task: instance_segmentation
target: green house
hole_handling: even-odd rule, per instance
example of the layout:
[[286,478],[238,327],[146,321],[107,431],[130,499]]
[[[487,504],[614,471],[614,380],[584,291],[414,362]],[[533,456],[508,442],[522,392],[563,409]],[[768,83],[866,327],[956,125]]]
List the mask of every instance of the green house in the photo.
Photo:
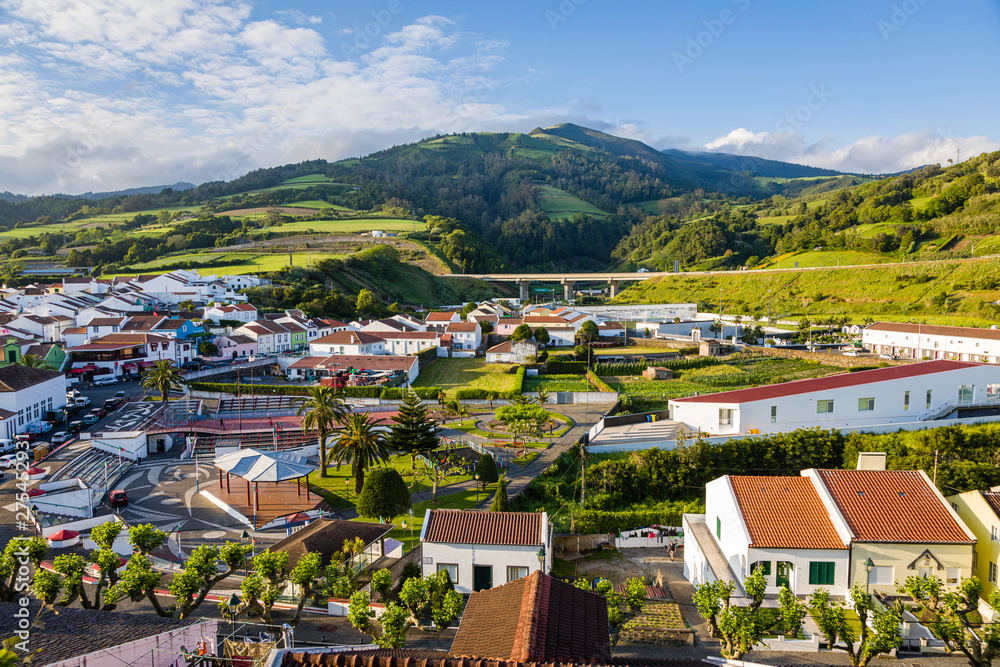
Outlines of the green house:
[[18,363],[20,360],[22,355],[20,346],[17,342],[16,338],[12,336],[7,336],[3,338],[4,342],[3,351],[3,358],[0,362],[0,366],[4,366]]

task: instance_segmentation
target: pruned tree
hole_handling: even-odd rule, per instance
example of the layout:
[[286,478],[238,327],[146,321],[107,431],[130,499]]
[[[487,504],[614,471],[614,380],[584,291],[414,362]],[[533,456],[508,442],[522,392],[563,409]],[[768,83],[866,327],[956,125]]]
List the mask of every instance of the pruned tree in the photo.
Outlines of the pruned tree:
[[371,608],[371,601],[369,595],[362,591],[357,591],[351,596],[348,611],[348,619],[352,626],[359,631],[372,637],[375,644],[384,649],[397,649],[402,647],[405,641],[406,632],[412,624],[407,609],[393,602],[389,603],[379,618],[375,620],[375,612]]
[[488,484],[494,483],[499,480],[499,472],[493,456],[487,453],[482,455],[476,464],[475,475],[478,482],[484,490]]
[[544,432],[544,427],[549,418],[548,413],[541,406],[530,404],[514,405],[502,406],[496,410],[496,419],[504,424],[513,438],[513,445],[517,444],[518,439],[522,439],[524,446],[523,450],[526,454],[527,446],[527,440],[529,436],[541,437]]
[[446,570],[441,570],[434,574],[423,577],[412,577],[405,581],[400,593],[400,600],[409,612],[409,619],[412,624],[418,624],[419,615],[429,612],[436,628],[442,630],[450,626],[458,617],[464,603],[463,597],[454,590],[454,586]]
[[436,503],[439,484],[449,475],[462,473],[462,469],[458,457],[452,454],[446,456],[442,461],[436,461],[430,466],[422,466],[413,470],[411,488],[418,483],[425,482],[431,484],[432,490],[432,502]]
[[[977,577],[962,579],[956,590],[942,593],[943,588],[941,580],[934,576],[909,576],[902,585],[897,585],[897,592],[907,595],[933,618],[935,631],[950,652],[959,651],[964,654],[972,667],[990,667],[994,659],[1000,656],[1000,625],[993,623],[979,623],[978,606],[983,586]],[[1000,589],[994,589],[985,601],[994,609],[1000,609]]]
[[30,564],[37,571],[48,551],[48,542],[42,537],[36,536],[31,538],[21,539],[14,539],[8,542],[0,558],[0,602],[13,602],[24,594],[17,589],[18,583],[19,570],[22,565]]
[[709,623],[710,630],[714,625],[714,633],[722,639],[723,644],[721,652],[724,657],[737,660],[753,649],[772,628],[780,625],[787,632],[794,633],[799,630],[806,612],[805,607],[786,586],[779,593],[779,614],[771,619],[761,611],[767,583],[762,568],[758,567],[744,580],[744,589],[751,604],[744,607],[733,606],[731,598],[736,586],[731,582],[710,582],[697,587],[694,599],[699,612]]
[[[279,552],[263,551],[255,556],[253,560],[253,570],[244,580],[240,588],[242,600],[240,612],[245,611],[256,616],[265,624],[272,624],[271,612],[287,578],[286,569],[288,558],[288,552]],[[225,606],[225,600],[220,604],[220,610]]]
[[510,506],[506,488],[507,488],[507,481],[506,476],[501,476],[498,481],[497,491],[494,496],[490,509],[491,512],[506,512],[510,511]]
[[[827,590],[819,589],[811,597],[809,606],[830,648],[844,651],[848,654],[852,667],[865,667],[875,657],[883,653],[887,654],[898,646],[900,638],[899,626],[901,619],[899,612],[893,608],[884,609],[874,606],[870,596],[859,584],[850,589],[850,599],[860,621],[860,633],[856,633],[846,615],[847,611],[842,601],[831,601]],[[870,628],[868,622],[870,616],[872,621]]]
[[252,550],[252,545],[243,545],[228,541],[220,547],[212,545],[202,545],[194,549],[190,557],[184,564],[184,569],[173,577],[168,585],[168,589],[176,601],[175,615],[181,619],[188,618],[204,601],[206,597],[215,586],[246,565],[246,560]]
[[366,518],[383,519],[391,522],[397,516],[406,512],[411,506],[411,495],[402,477],[394,467],[376,468],[370,471],[356,504],[359,515]]

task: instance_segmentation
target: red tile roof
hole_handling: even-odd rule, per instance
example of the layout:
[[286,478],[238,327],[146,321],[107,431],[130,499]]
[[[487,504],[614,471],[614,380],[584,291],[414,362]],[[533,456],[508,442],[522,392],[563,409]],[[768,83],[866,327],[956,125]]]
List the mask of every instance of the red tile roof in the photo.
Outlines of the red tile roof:
[[978,367],[982,364],[944,360],[937,360],[835,375],[821,378],[801,380],[753,388],[675,399],[671,399],[675,402],[697,402],[731,404],[744,403],[775,398],[836,389],[944,372]]
[[520,512],[490,512],[470,510],[431,510],[424,534],[423,541],[444,543],[537,546],[542,545],[542,535],[545,528],[542,513]]
[[347,330],[332,333],[313,341],[312,344],[356,345],[364,345],[385,342],[382,338],[370,333]]
[[838,535],[810,479],[805,477],[745,476],[730,476],[729,479],[745,522],[750,534],[751,546],[758,548],[834,549],[849,548]]
[[431,312],[424,318],[425,322],[450,322],[453,318],[455,314],[454,312]]
[[471,595],[463,613],[463,618],[452,645],[452,653],[459,656],[526,662],[609,662],[611,657],[606,598],[535,571],[531,575],[492,589],[476,592]]
[[984,500],[993,511],[998,518],[1000,518],[1000,493],[992,492],[980,492]]
[[453,322],[448,325],[446,332],[451,333],[473,333],[479,330],[479,324],[472,322]]
[[974,543],[932,487],[929,481],[920,471],[880,470],[818,470],[819,475],[854,535],[854,540],[861,542],[916,543]]

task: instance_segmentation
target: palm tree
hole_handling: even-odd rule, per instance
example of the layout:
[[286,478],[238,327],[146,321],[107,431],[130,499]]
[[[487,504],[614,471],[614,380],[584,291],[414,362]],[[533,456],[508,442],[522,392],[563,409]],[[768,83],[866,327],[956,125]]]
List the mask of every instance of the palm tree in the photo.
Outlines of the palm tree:
[[721,320],[717,319],[710,324],[708,328],[711,332],[716,334],[716,338],[719,338],[724,326]]
[[675,332],[679,337],[679,325],[681,322],[681,318],[677,316],[675,316],[672,321],[675,325]]
[[55,369],[40,356],[32,354],[23,354],[16,364],[26,367],[43,369],[44,370],[53,370]]
[[179,371],[170,360],[161,360],[156,362],[154,366],[148,368],[144,371],[141,386],[145,389],[157,389],[161,395],[161,402],[167,403],[170,390],[174,388],[180,388],[185,382]]
[[549,391],[543,388],[538,390],[537,395],[535,400],[539,406],[544,406],[549,402],[551,395]]
[[339,434],[329,453],[330,458],[339,464],[350,463],[355,477],[355,491],[359,495],[363,488],[366,470],[374,465],[388,461],[392,453],[386,441],[386,435],[378,427],[370,412],[363,413],[351,413],[347,415]]
[[295,399],[295,403],[301,403],[296,414],[300,416],[305,415],[302,421],[302,430],[317,430],[319,439],[320,463],[320,478],[328,477],[327,470],[326,442],[328,438],[344,420],[349,411],[348,407],[344,403],[336,394],[333,387],[319,385],[308,387],[308,395]]

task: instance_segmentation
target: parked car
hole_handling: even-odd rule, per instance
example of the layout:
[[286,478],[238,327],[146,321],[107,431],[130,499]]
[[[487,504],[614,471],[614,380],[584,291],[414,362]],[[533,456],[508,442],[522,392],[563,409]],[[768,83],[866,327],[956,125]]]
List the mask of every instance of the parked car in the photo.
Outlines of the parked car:
[[85,425],[83,424],[82,420],[76,420],[70,422],[67,427],[69,432],[70,433],[75,435],[82,431]]
[[67,400],[71,401],[82,396],[79,390],[71,389],[72,390],[67,390],[66,394]]
[[0,468],[5,469],[11,468],[16,466],[19,454],[8,454],[0,457]]
[[20,433],[15,435],[15,440],[30,443],[34,442],[37,437],[37,434],[28,432]]
[[51,438],[52,444],[62,444],[72,438],[71,434],[66,431],[60,431],[53,434]]
[[122,402],[127,401],[128,397],[127,392],[123,391],[119,391],[114,394],[113,398],[118,399]]
[[106,411],[111,411],[117,408],[121,403],[120,399],[110,398],[103,401],[103,409]]
[[127,492],[123,490],[115,490],[110,492],[109,497],[109,501],[112,508],[124,508],[128,506],[128,499]]
[[40,434],[47,433],[52,430],[52,424],[46,421],[30,421],[26,426],[26,432]]
[[54,426],[55,425],[62,422],[65,418],[63,410],[46,410],[43,419]]
[[96,415],[92,413],[87,413],[80,421],[84,427],[91,426],[99,422],[100,418]]
[[89,413],[96,415],[99,419],[103,419],[107,414],[106,410],[102,407],[94,407]]
[[181,364],[181,368],[185,370],[198,370],[201,368],[201,364],[197,361],[191,360]]
[[894,360],[898,360],[898,356],[896,355],[885,353],[883,353],[879,355],[880,360],[881,359]]
[[74,402],[78,407],[85,407],[91,405],[91,398],[84,396],[75,399]]
[[15,451],[16,447],[16,442],[11,439],[0,439],[0,454],[4,454],[9,453]]
[[113,376],[103,376],[94,380],[93,385],[96,386],[102,386],[117,385],[119,382],[117,378]]

